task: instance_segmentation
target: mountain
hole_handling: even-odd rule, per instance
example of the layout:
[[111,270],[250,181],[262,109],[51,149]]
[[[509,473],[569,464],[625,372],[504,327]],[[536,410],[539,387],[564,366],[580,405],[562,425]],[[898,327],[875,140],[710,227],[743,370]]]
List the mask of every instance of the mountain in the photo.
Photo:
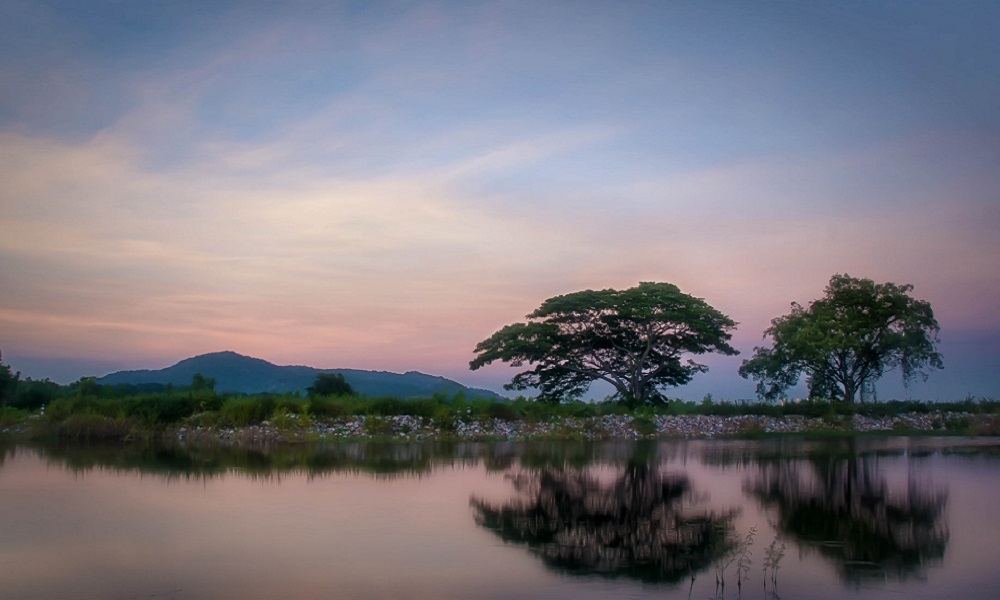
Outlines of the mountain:
[[345,369],[320,369],[304,366],[279,366],[258,358],[245,356],[229,351],[201,355],[185,359],[165,369],[121,371],[109,374],[96,380],[98,384],[143,386],[153,384],[181,386],[190,385],[194,374],[199,373],[216,381],[216,391],[223,393],[241,393],[245,394],[299,392],[305,393],[307,387],[313,384],[319,373],[341,373],[356,392],[369,397],[390,396],[404,398],[427,397],[439,392],[451,395],[460,391],[470,398],[502,399],[492,391],[467,387],[445,378],[412,371],[402,374],[388,372]]

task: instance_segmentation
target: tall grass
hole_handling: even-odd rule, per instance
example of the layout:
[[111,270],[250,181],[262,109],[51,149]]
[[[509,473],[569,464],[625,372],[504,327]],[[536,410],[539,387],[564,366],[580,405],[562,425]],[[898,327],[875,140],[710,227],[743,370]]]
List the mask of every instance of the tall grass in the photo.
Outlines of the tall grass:
[[247,426],[261,423],[273,414],[276,402],[272,396],[249,396],[247,397],[235,397],[227,398],[223,403],[220,410],[222,420],[229,425],[237,427]]
[[61,440],[79,442],[89,442],[123,440],[127,441],[137,437],[143,437],[144,430],[134,418],[121,416],[113,417],[90,413],[82,413],[72,415],[56,424],[51,431]]
[[6,427],[14,425],[22,421],[27,415],[26,411],[20,410],[16,408],[8,406],[0,407],[0,427]]

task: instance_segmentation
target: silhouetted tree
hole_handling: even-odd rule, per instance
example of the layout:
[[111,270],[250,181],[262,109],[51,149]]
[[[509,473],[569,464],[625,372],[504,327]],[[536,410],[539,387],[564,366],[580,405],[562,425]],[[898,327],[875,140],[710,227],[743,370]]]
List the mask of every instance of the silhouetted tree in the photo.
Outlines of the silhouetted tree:
[[[20,372],[14,373],[11,367],[0,362],[0,407],[6,406],[9,402],[13,400],[17,391],[18,383],[20,379]],[[2,354],[0,354],[0,360],[2,360]]]
[[626,290],[588,290],[548,299],[528,317],[529,322],[508,325],[477,345],[474,351],[479,355],[469,364],[472,371],[500,360],[513,366],[533,365],[532,369],[517,374],[505,388],[519,390],[538,387],[540,400],[555,402],[582,395],[594,381],[603,381],[613,386],[620,401],[631,406],[665,401],[661,388],[686,384],[697,373],[707,371],[707,367],[684,357],[714,352],[730,355],[739,353],[728,344],[736,323],[701,299],[683,293],[673,284],[645,282]]
[[341,396],[352,395],[354,392],[352,388],[341,373],[319,373],[313,385],[307,388],[307,392],[309,397],[320,396]]
[[194,374],[190,388],[192,392],[214,392],[216,381],[214,378],[205,377],[202,373],[198,372]]

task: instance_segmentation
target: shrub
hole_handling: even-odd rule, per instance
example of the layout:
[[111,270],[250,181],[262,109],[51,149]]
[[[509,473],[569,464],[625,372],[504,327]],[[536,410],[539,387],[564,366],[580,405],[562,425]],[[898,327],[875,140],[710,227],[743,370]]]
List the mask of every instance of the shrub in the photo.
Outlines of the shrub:
[[196,411],[195,399],[189,396],[173,395],[157,395],[133,398],[128,401],[127,412],[130,416],[134,416],[147,425],[153,425],[174,423],[190,416]]
[[645,436],[655,435],[658,431],[658,430],[655,420],[649,416],[640,416],[632,420],[632,425],[638,434]]
[[577,400],[556,405],[559,411],[563,416],[581,418],[591,417],[595,415],[595,405]]
[[384,416],[412,415],[417,416],[432,416],[434,413],[434,405],[429,400],[425,401],[417,400],[407,400],[395,397],[379,397],[369,401],[365,407],[365,414],[369,415]]
[[391,436],[393,433],[393,425],[392,421],[381,416],[380,416],[366,418],[364,425],[365,431],[367,435],[376,437],[383,436]]
[[298,415],[311,412],[311,400],[307,400],[299,397],[285,395],[275,399],[275,414],[281,413],[288,414]]
[[967,433],[971,426],[971,419],[969,416],[961,415],[952,415],[947,418],[944,423],[946,430],[959,433]]
[[26,416],[26,412],[10,406],[5,407],[0,407],[0,426],[4,426],[4,427],[12,425],[18,422]]
[[401,414],[402,406],[403,401],[398,398],[392,397],[378,397],[368,401],[364,408],[365,415],[385,416]]
[[454,431],[457,420],[451,409],[451,407],[445,404],[438,404],[432,417],[434,422],[441,431],[447,432]]
[[45,417],[46,421],[54,423],[59,422],[70,416],[73,412],[73,400],[65,398],[55,400],[47,406]]
[[982,435],[995,436],[1000,435],[1000,418],[996,415],[983,415],[973,423],[970,429],[973,435]]
[[130,438],[137,425],[132,419],[124,417],[111,417],[90,413],[72,414],[60,423],[55,429],[57,436],[61,439],[79,442],[122,440]]
[[225,400],[224,396],[216,394],[210,391],[206,392],[203,391],[190,394],[193,401],[194,412],[216,411],[220,410]]
[[509,403],[494,401],[488,403],[484,410],[486,417],[505,420],[515,420],[520,418],[521,416],[520,412],[513,406]]
[[335,418],[348,416],[357,412],[356,405],[356,400],[352,397],[345,397],[317,396],[309,400],[309,410],[316,418]]
[[265,396],[257,396],[255,397],[236,397],[228,398],[223,404],[220,411],[224,420],[233,426],[246,426],[259,423],[273,414],[275,405],[274,397]]
[[277,428],[282,430],[289,429],[297,425],[298,425],[298,419],[290,413],[289,413],[287,409],[279,406],[272,415],[269,420],[272,425]]
[[667,413],[673,415],[685,415],[696,414],[698,410],[698,406],[693,402],[689,401],[687,402],[679,399],[674,401],[669,402],[667,406]]
[[28,410],[36,410],[54,401],[59,391],[59,385],[48,380],[36,381],[30,379],[19,382],[16,395],[8,405],[18,408]]
[[409,401],[408,414],[427,418],[433,417],[436,413],[439,405],[438,402],[431,398],[422,398]]

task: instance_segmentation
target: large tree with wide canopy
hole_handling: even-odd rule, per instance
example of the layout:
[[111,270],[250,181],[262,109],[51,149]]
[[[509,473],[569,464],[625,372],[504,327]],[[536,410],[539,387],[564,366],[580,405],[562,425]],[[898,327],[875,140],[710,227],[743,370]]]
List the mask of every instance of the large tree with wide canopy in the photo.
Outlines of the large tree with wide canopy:
[[505,388],[520,390],[537,387],[540,400],[555,401],[581,396],[593,382],[604,381],[613,386],[617,399],[632,406],[664,401],[663,388],[689,383],[694,374],[706,371],[707,367],[684,357],[712,352],[734,355],[738,352],[728,344],[736,323],[701,299],[683,293],[674,284],[645,282],[626,290],[587,290],[548,299],[523,322],[505,326],[475,347],[477,357],[469,364],[473,371],[499,360],[515,367],[527,365],[533,367],[517,374]]

